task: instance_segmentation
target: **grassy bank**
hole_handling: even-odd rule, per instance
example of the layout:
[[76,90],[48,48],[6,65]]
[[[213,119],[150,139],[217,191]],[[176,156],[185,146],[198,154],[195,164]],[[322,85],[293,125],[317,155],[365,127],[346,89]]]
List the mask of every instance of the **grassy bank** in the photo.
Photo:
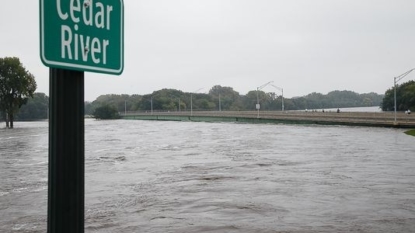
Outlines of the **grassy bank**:
[[413,130],[409,130],[405,132],[407,135],[415,136],[415,129],[411,129]]

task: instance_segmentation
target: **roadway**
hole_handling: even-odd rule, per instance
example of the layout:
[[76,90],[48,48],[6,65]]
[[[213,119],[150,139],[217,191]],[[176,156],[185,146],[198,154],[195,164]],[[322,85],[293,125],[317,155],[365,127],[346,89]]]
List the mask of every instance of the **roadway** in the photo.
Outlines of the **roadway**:
[[394,120],[394,112],[338,112],[294,111],[259,111],[259,117],[257,111],[176,111],[172,112],[128,112],[122,116],[122,118],[129,119],[156,120],[173,120],[196,121],[231,121],[257,123],[269,123],[316,124],[339,125],[366,126],[390,127],[409,128],[415,128],[415,114],[406,114],[398,111],[396,123]]

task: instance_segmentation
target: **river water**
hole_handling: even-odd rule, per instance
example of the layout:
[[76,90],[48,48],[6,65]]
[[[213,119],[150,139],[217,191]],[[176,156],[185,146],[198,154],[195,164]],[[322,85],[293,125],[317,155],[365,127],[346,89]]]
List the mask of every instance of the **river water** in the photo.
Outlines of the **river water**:
[[[140,121],[103,121],[87,120],[85,134],[86,161],[85,232],[247,232],[415,232],[415,138],[404,134],[401,129],[304,125],[175,122]],[[0,232],[46,232],[47,196],[48,122],[16,122],[14,130],[0,129]]]

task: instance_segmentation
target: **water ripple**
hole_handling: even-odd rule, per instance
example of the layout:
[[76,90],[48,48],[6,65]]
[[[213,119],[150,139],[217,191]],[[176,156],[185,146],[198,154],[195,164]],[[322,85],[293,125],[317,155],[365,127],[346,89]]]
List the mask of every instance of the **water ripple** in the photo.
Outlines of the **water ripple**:
[[[395,129],[326,126],[262,125],[223,123],[167,122],[139,121],[99,121],[87,120],[85,134],[85,172],[86,181],[85,232],[96,232],[274,232],[411,232],[415,227],[415,144],[412,138]],[[7,216],[0,219],[0,232],[45,232],[47,197],[47,123],[23,123],[17,130],[0,130],[0,216]]]

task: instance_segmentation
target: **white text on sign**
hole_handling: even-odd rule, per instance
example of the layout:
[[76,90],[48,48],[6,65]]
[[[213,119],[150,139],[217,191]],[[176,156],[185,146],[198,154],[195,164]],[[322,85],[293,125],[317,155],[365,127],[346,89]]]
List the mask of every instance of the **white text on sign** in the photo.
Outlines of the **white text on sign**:
[[94,4],[93,0],[85,0],[82,5],[79,0],[70,0],[69,11],[63,11],[61,5],[61,0],[57,0],[57,12],[60,18],[65,21],[72,21],[74,24],[73,29],[67,25],[61,25],[61,58],[65,59],[76,60],[82,59],[82,61],[87,62],[90,57],[95,64],[106,64],[107,60],[107,47],[111,44],[108,39],[93,37],[91,40],[91,37],[87,35],[81,35],[77,33],[80,23],[86,26],[93,27],[104,30],[110,30],[110,26],[111,13],[114,8],[110,5],[105,5],[101,2],[97,2]]

